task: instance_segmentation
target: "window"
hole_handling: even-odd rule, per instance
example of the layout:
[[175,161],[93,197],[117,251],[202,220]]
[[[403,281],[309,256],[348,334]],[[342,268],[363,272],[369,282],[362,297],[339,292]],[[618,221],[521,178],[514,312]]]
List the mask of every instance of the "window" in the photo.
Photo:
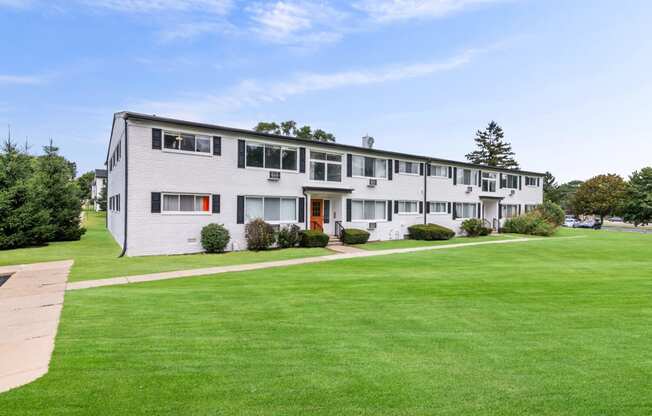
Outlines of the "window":
[[296,222],[297,218],[297,198],[264,197],[246,197],[245,208],[245,215],[248,222],[257,218],[261,218],[269,222]]
[[166,131],[164,133],[164,148],[168,150],[173,150],[186,152],[190,152],[210,154],[211,150],[211,139],[206,136],[198,136],[191,134],[177,133]]
[[177,213],[181,212],[186,213],[190,212],[207,213],[210,211],[210,197],[207,195],[183,194],[163,194],[162,212]]
[[477,218],[477,204],[473,203],[455,203],[456,213],[456,217],[461,219],[472,218]]
[[504,186],[507,188],[513,189],[517,189],[518,187],[518,175],[514,175],[506,174],[504,180],[505,181]]
[[398,213],[401,214],[418,214],[418,201],[398,201]]
[[535,177],[525,176],[525,184],[526,186],[537,187],[537,178]]
[[322,152],[316,152],[310,151],[310,180],[322,181],[341,182],[342,156],[338,154],[333,154]]
[[482,191],[485,192],[496,192],[496,180],[497,174],[493,172],[482,172]]
[[378,178],[386,178],[387,174],[387,159],[380,159],[369,157],[358,156],[354,155],[352,158],[352,175],[355,176]]
[[536,210],[538,207],[538,205],[536,204],[525,204],[524,207],[525,214],[526,213]]
[[351,205],[352,209],[352,221],[380,221],[386,219],[386,201],[362,200],[353,200]]
[[439,165],[431,165],[430,172],[430,176],[441,177],[448,178],[448,168],[447,166]]
[[504,204],[506,205],[502,205],[502,214],[503,218],[510,218],[514,217],[518,215],[518,205],[512,205]]
[[412,174],[418,175],[419,173],[419,163],[415,162],[413,162],[399,161],[399,173]]
[[472,174],[475,173],[470,169],[459,169],[457,170],[458,178],[458,183],[464,185],[477,185],[477,175]]
[[292,147],[287,147],[276,145],[246,142],[246,163],[247,167],[253,167],[294,171],[297,171],[297,149]]
[[445,214],[448,212],[447,209],[447,203],[445,202],[429,202],[429,212],[432,214]]

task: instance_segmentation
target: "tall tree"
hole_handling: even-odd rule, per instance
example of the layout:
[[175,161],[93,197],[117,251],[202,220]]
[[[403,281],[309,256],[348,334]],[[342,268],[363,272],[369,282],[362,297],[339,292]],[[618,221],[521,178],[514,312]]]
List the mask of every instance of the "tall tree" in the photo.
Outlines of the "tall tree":
[[467,160],[475,164],[480,164],[495,167],[511,168],[518,169],[519,165],[514,158],[515,154],[511,148],[511,144],[504,141],[504,133],[501,127],[495,121],[491,121],[485,130],[477,130],[474,140],[478,149],[466,155]]
[[91,190],[93,179],[94,181],[95,174],[93,171],[89,171],[78,177],[76,180],[80,193],[80,197],[83,202],[91,200]]
[[543,188],[544,200],[553,202],[560,205],[560,199],[558,190],[559,186],[556,181],[556,179],[551,172],[547,171],[543,179]]
[[573,200],[575,194],[579,188],[584,182],[580,180],[573,180],[566,183],[559,185],[556,191],[557,196],[559,200],[558,204],[567,212],[577,214],[574,209],[573,204]]
[[305,125],[299,128],[296,122],[292,120],[288,120],[280,123],[272,122],[259,122],[253,129],[258,132],[274,134],[311,140],[327,142],[335,142],[336,138],[332,133],[328,133],[320,129],[312,130],[311,126]]
[[646,225],[652,222],[652,167],[645,167],[640,172],[636,171],[630,176],[625,195],[625,200],[622,212],[624,220],[632,223],[636,226],[641,225]]
[[626,187],[626,183],[619,175],[611,174],[606,174],[593,177],[580,185],[572,200],[572,205],[576,214],[598,215],[603,221],[605,216],[615,214],[622,206]]

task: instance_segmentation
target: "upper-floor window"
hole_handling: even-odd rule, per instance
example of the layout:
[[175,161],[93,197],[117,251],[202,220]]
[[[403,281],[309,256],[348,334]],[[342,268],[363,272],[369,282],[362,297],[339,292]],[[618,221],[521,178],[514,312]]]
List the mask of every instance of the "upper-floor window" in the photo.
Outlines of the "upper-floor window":
[[287,147],[278,145],[266,144],[251,142],[246,142],[246,163],[247,167],[254,167],[272,169],[279,169],[293,171],[297,171],[297,148],[293,147]]
[[429,202],[429,212],[432,214],[442,214],[447,213],[447,202],[440,202],[437,201],[433,202]]
[[462,184],[463,185],[477,185],[477,174],[474,174],[474,171],[470,169],[459,169],[457,170],[458,178],[458,183]]
[[493,172],[482,172],[482,191],[485,192],[496,192],[496,180],[497,174]]
[[417,214],[418,212],[418,201],[397,201],[398,205],[398,213],[401,214]]
[[342,162],[342,155],[315,151],[310,151],[310,179],[313,180],[322,181],[341,182]]
[[443,177],[447,178],[448,176],[448,168],[447,166],[439,165],[431,165],[430,170],[430,176]]
[[352,158],[352,176],[358,176],[376,178],[387,178],[387,159],[382,159],[353,155]]
[[525,185],[534,187],[538,186],[537,179],[539,179],[535,177],[525,176]]
[[351,200],[352,216],[351,214],[352,221],[378,221],[385,220],[387,212],[386,205],[386,201],[364,200]]
[[266,197],[248,196],[245,200],[245,215],[248,221],[259,218],[269,222],[285,223],[297,221],[297,198],[287,197],[289,198],[271,197]]
[[502,205],[502,214],[503,218],[510,218],[514,217],[518,215],[518,205],[507,204],[503,204],[505,205]]
[[210,198],[208,195],[188,194],[166,193],[162,195],[163,202],[162,207],[162,212],[173,213],[183,212],[184,213],[192,212],[207,213],[210,211]]
[[504,179],[505,183],[504,182],[504,187],[512,189],[517,189],[518,187],[518,177],[517,175],[513,175],[507,174]]
[[416,162],[400,161],[397,163],[399,164],[399,168],[398,172],[400,173],[409,174],[413,174],[418,175],[419,173],[419,163]]
[[477,218],[477,204],[473,203],[455,203],[456,217],[464,219],[469,218]]
[[191,134],[180,133],[176,133],[168,131],[164,131],[164,148],[168,150],[203,153],[210,154],[211,152],[211,141],[210,137]]

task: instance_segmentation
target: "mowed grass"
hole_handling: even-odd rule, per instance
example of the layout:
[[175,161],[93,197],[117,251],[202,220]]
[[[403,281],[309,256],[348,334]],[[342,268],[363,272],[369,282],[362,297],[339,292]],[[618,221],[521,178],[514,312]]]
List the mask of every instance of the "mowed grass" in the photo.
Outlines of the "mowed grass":
[[74,263],[69,276],[69,281],[89,280],[122,276],[129,276],[170,271],[271,261],[333,254],[330,250],[319,248],[298,248],[257,252],[246,251],[215,254],[206,254],[130,257],[117,258],[122,251],[105,227],[105,217],[104,213],[86,212],[85,226],[87,231],[80,241],[50,243],[46,246],[0,251],[0,266],[72,259]]
[[472,243],[484,241],[496,241],[517,238],[528,238],[533,236],[531,236],[504,234],[493,234],[493,235],[469,238],[470,237],[456,237],[449,240],[438,240],[434,241],[414,240],[407,239],[401,240],[375,241],[364,244],[353,245],[358,248],[372,251],[392,249],[409,248],[436,246],[440,246],[454,244],[459,244]]
[[652,236],[566,229],[562,234],[584,236],[497,245],[473,246],[255,271],[68,292],[49,373],[37,382],[0,395],[0,413],[11,415],[80,415],[84,414],[285,415],[650,415],[652,406]]

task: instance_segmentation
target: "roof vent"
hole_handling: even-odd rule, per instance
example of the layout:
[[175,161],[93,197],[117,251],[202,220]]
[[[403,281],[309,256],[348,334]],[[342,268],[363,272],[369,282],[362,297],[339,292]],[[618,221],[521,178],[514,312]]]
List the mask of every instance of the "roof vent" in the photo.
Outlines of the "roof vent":
[[362,137],[362,147],[370,149],[373,148],[374,142],[375,141],[374,138],[368,135],[366,135]]

